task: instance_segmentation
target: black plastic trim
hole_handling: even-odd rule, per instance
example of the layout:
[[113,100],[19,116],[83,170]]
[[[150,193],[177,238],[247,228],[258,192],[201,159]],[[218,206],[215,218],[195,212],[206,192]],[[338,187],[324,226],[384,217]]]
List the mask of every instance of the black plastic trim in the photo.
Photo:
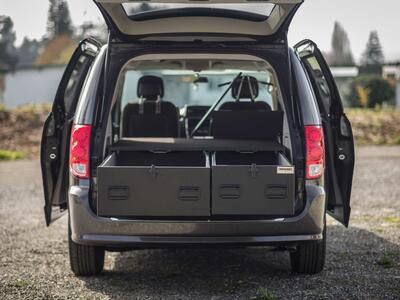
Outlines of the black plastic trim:
[[218,17],[251,21],[256,22],[261,22],[266,20],[268,16],[260,14],[241,11],[228,9],[212,8],[194,7],[192,8],[161,9],[150,11],[143,12],[127,16],[133,21],[145,21],[149,20],[158,19],[180,17],[201,17],[205,16],[210,17]]

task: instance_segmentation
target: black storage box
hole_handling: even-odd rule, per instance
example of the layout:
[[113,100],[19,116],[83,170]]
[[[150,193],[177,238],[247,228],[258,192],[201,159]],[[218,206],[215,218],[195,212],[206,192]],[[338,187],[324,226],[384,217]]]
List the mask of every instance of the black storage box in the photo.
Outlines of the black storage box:
[[217,152],[213,155],[212,162],[212,215],[254,215],[277,216],[294,215],[294,196],[295,177],[294,166],[291,166],[287,159],[281,153],[269,152],[263,152],[248,153],[228,152]]
[[210,170],[208,156],[201,151],[160,153],[127,151],[129,152],[112,153],[98,168],[98,202],[97,207],[99,216],[120,217],[150,216],[154,217],[161,216],[177,217],[194,216],[210,216]]

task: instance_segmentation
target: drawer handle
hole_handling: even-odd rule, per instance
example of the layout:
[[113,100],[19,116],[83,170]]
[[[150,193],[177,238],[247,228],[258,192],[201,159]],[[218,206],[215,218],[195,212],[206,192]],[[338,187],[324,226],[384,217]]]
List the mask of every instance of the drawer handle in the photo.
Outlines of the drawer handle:
[[127,200],[129,197],[129,188],[126,186],[113,186],[108,188],[108,196],[109,200]]
[[269,199],[284,199],[288,197],[288,189],[286,185],[274,185],[270,184],[272,185],[266,185],[264,193],[266,198]]
[[232,184],[228,185],[220,185],[219,192],[219,197],[223,199],[239,199],[241,194],[241,190],[240,185],[235,184]]
[[191,186],[183,186],[179,187],[179,200],[186,201],[199,201],[199,200],[201,196],[201,190],[199,187]]

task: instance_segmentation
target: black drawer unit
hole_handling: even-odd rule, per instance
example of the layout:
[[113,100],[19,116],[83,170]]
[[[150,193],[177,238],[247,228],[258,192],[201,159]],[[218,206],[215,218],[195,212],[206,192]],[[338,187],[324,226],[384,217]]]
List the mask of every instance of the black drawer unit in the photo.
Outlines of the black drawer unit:
[[98,202],[97,209],[99,216],[114,217],[133,217],[137,216],[166,217],[210,216],[210,169],[208,156],[201,151],[157,153],[142,151],[127,151],[129,152],[112,153],[98,168]]
[[217,152],[212,155],[212,215],[263,215],[267,216],[288,215],[294,215],[294,204],[295,197],[294,193],[295,177],[294,166],[290,165],[287,159],[280,153],[264,151],[264,152],[245,153],[233,152]]

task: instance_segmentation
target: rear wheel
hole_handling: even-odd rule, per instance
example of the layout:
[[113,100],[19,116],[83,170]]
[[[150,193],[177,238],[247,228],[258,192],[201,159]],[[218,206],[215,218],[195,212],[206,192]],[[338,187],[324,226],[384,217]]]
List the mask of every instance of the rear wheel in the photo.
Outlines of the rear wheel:
[[290,258],[292,270],[295,272],[305,274],[315,274],[321,272],[324,268],[326,252],[326,221],[324,225],[323,235],[323,239],[317,242],[298,245],[295,251],[290,253]]
[[100,274],[103,271],[105,250],[101,247],[93,246],[81,245],[76,243],[72,241],[71,234],[71,230],[69,226],[68,238],[69,248],[70,264],[71,268],[75,275],[80,276],[91,276]]

